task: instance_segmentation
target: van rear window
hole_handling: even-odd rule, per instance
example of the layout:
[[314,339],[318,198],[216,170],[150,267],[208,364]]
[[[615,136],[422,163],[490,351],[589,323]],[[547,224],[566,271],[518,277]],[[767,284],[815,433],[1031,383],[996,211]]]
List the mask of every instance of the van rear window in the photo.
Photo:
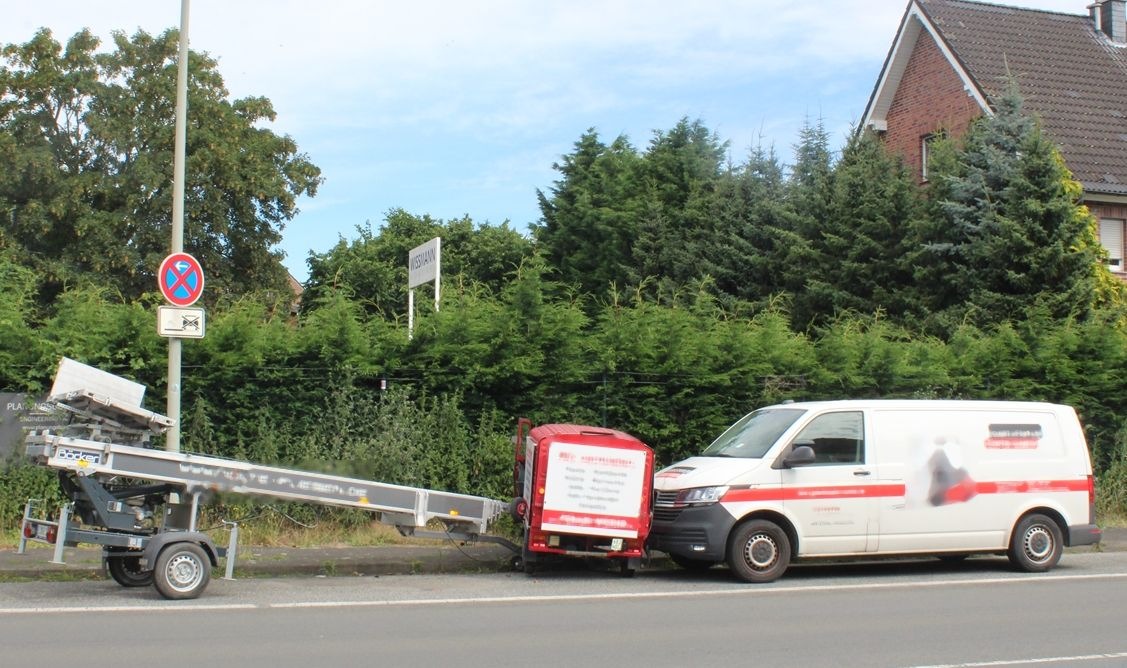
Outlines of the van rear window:
[[759,409],[747,415],[735,423],[724,432],[707,448],[702,452],[700,456],[754,458],[761,458],[779,438],[807,410],[794,408]]

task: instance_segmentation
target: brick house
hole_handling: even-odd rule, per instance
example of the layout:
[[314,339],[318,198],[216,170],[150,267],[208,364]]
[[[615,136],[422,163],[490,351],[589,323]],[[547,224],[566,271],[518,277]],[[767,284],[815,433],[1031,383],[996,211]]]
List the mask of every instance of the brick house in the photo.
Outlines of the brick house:
[[1027,110],[1040,118],[1043,130],[1057,144],[1070,170],[1083,187],[1083,202],[1100,222],[1100,240],[1110,255],[1109,269],[1127,278],[1125,256],[1127,209],[1127,0],[1096,0],[1085,14],[1067,14],[961,0],[910,0],[862,119],[862,127],[871,127],[926,182],[927,142],[942,134],[958,137],[975,117],[992,113],[992,101],[1002,93],[1010,77],[1016,80]]

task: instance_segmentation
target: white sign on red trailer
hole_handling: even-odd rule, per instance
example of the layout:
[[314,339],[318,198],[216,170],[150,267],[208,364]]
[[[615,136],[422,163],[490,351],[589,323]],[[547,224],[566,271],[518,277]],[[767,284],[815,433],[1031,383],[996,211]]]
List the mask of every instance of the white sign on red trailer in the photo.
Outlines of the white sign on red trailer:
[[636,538],[643,527],[640,516],[646,471],[646,451],[622,449],[557,442],[552,444],[547,466],[541,528],[548,531],[579,532],[590,535]]

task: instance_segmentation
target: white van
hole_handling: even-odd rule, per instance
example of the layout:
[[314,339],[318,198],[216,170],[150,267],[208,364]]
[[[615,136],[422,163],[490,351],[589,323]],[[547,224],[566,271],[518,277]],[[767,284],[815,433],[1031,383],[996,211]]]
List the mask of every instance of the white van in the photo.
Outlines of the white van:
[[1047,571],[1058,563],[1064,546],[1098,544],[1102,531],[1095,525],[1094,483],[1087,445],[1076,412],[1068,406],[1021,402],[857,400],[781,404],[757,410],[737,421],[700,454],[659,471],[655,476],[655,499],[648,548],[664,552],[685,569],[703,569],[726,561],[735,577],[748,582],[767,582],[780,578],[793,558],[893,555],[932,555],[955,560],[976,553],[1005,553],[1017,568],[1031,572]]

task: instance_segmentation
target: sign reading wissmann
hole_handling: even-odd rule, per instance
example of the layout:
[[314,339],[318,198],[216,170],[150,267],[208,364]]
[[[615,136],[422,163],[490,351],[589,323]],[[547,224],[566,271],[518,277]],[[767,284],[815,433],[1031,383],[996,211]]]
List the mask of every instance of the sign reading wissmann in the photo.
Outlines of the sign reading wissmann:
[[409,251],[408,267],[409,273],[408,289],[436,280],[440,273],[441,253],[440,238],[437,237]]

